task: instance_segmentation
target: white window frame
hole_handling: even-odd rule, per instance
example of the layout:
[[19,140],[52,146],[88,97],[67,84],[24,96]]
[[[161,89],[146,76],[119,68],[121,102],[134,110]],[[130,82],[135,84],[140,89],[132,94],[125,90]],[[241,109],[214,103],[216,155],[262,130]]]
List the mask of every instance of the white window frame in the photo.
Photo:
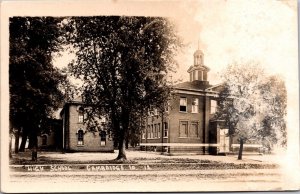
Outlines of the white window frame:
[[[187,112],[187,97],[180,97],[180,98],[179,102],[180,100],[179,105],[179,112]],[[185,106],[185,111],[182,111],[180,108],[182,107]],[[182,99],[185,99],[185,101],[182,101]],[[184,102],[183,104],[181,103]]]
[[[217,106],[217,101],[215,100],[210,100],[210,114],[215,114],[217,110],[218,104]],[[215,103],[213,106],[213,101]]]
[[81,113],[79,113],[78,118],[78,123],[83,123],[84,119],[84,115]]
[[192,98],[192,113],[199,113],[199,98]]

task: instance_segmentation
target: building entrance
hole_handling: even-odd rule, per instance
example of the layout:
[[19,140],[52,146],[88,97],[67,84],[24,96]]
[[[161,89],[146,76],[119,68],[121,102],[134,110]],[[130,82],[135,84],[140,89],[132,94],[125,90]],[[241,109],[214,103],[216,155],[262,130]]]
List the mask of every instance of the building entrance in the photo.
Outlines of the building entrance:
[[229,151],[229,142],[228,129],[220,129],[220,139],[219,146],[220,144],[219,149],[219,153],[228,153]]

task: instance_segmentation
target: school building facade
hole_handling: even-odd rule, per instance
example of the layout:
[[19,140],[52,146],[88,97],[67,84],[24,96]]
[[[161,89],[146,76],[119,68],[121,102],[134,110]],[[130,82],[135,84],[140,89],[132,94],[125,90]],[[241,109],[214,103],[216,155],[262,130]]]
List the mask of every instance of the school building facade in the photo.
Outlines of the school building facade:
[[197,154],[225,154],[231,151],[234,151],[238,144],[235,138],[229,138],[228,134],[228,130],[223,121],[213,119],[213,116],[216,111],[217,105],[217,98],[222,85],[210,85],[208,79],[209,67],[204,65],[204,53],[200,50],[196,50],[193,56],[194,58],[194,63],[188,70],[190,80],[176,85],[166,111],[162,113],[155,110],[151,113],[147,119],[147,123],[145,128],[142,132],[140,145],[142,150],[155,151],[161,151],[170,154],[186,154],[190,153]]

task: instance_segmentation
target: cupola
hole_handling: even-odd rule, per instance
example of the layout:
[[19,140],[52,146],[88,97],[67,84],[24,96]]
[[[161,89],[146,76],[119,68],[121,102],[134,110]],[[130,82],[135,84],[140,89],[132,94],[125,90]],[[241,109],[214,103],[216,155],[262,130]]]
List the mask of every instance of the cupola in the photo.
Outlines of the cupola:
[[188,69],[188,73],[190,74],[190,82],[197,81],[202,81],[207,82],[208,76],[208,74],[209,68],[204,65],[204,55],[202,51],[198,49],[194,53],[194,65],[192,66]]

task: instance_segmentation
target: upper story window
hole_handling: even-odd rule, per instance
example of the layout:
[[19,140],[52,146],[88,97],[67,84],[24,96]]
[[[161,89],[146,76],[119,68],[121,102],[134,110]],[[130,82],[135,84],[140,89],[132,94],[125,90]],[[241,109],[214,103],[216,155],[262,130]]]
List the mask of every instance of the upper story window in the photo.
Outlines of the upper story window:
[[187,98],[185,97],[180,97],[180,112],[187,112]]
[[78,121],[79,123],[83,123],[84,119],[84,108],[83,107],[79,107],[78,112]]
[[193,98],[192,101],[192,113],[198,113],[199,107],[199,99],[197,98]]
[[170,111],[170,103],[168,102],[165,108],[165,111],[168,112]]
[[217,109],[217,101],[215,100],[211,100],[210,102],[211,108],[211,112],[209,113],[213,114],[216,113]]

